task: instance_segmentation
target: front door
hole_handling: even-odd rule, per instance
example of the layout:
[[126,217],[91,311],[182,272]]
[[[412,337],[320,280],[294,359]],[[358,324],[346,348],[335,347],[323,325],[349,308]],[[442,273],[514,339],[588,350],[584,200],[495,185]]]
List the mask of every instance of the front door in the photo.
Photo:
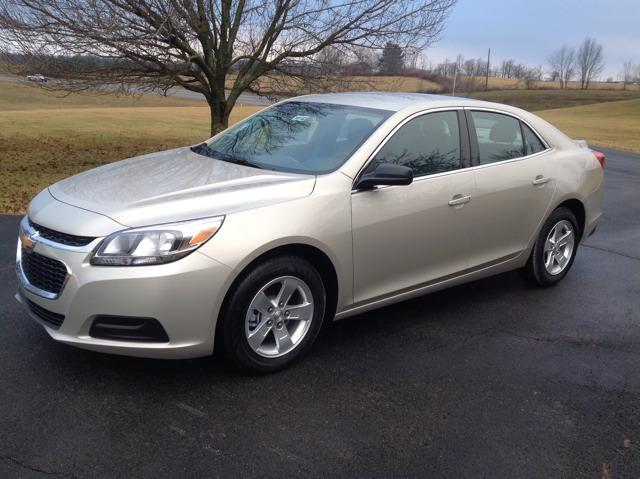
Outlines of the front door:
[[457,111],[440,111],[417,116],[405,122],[377,152],[365,172],[379,163],[394,163],[412,167],[414,174],[414,182],[407,186],[392,186],[352,192],[352,217],[354,264],[354,299],[356,303],[402,292],[467,269],[472,220],[474,182],[473,170],[464,169],[468,148],[466,126],[463,115]]

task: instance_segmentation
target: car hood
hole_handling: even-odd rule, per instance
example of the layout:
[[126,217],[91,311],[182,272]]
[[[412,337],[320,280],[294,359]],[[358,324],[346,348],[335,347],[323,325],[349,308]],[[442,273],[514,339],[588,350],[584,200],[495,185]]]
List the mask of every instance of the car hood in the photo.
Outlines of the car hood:
[[72,176],[49,187],[50,194],[59,201],[106,216],[123,225],[134,227],[228,214],[235,212],[308,196],[313,191],[316,176],[276,172],[230,163],[194,153],[187,147],[137,157],[110,164]]

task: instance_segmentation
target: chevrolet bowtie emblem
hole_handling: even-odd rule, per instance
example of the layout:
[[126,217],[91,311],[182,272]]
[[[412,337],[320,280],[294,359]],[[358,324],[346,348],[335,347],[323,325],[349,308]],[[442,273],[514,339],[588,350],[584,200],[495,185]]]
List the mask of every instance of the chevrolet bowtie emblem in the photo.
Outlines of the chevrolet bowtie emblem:
[[30,236],[27,232],[23,231],[22,230],[20,238],[23,250],[24,249],[29,250],[33,250],[35,243],[33,236],[37,236],[37,232],[32,236]]

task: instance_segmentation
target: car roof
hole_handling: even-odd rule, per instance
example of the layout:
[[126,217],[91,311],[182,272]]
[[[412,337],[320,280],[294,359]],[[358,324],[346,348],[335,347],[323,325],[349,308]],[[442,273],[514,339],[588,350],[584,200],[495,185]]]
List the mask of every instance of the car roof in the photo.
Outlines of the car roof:
[[393,112],[392,117],[400,118],[427,110],[443,108],[474,108],[487,109],[512,115],[524,121],[546,140],[548,144],[570,148],[576,146],[572,140],[552,125],[535,114],[513,106],[481,100],[443,95],[412,93],[370,92],[347,92],[341,93],[314,94],[290,98],[282,102],[297,101],[336,104],[385,110]]
[[314,94],[290,98],[289,101],[299,101],[323,103],[336,104],[379,109],[391,111],[399,111],[408,107],[413,107],[422,104],[426,107],[433,107],[437,104],[449,105],[466,106],[485,104],[487,103],[465,98],[431,94],[412,93],[370,92],[349,92],[343,93]]

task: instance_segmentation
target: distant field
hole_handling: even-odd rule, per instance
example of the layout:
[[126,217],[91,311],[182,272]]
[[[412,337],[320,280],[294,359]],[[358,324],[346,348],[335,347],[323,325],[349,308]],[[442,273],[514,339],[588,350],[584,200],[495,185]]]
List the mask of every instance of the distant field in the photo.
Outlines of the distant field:
[[[396,76],[349,76],[332,78],[324,82],[320,82],[309,89],[302,88],[296,80],[289,78],[272,78],[266,77],[257,81],[259,87],[279,91],[286,95],[292,96],[311,93],[349,91],[426,92],[433,93],[442,92],[442,87],[437,83],[416,77]],[[228,85],[229,87],[234,78],[230,78]]]
[[[536,89],[560,89],[560,82],[537,81],[527,82],[523,80],[505,78],[489,77],[488,86],[490,90],[501,89],[525,89],[529,88]],[[596,82],[592,82],[589,88],[591,90],[610,90],[621,91],[625,88],[623,83]],[[475,77],[476,89],[484,88],[485,84],[485,77]],[[571,90],[580,90],[581,86],[580,82],[574,81],[568,83],[567,87]],[[634,84],[629,84],[625,87],[628,91],[640,91],[640,85]],[[466,77],[458,77],[463,83]]]
[[[28,85],[0,81],[0,209],[0,213],[21,213],[34,195],[44,187],[66,176],[113,161],[149,152],[195,143],[208,137],[209,112],[203,101],[147,94],[137,98],[82,94],[60,98]],[[587,139],[591,144],[640,151],[640,94],[631,92],[529,91],[506,90],[499,92],[482,92],[473,96],[516,105],[532,110],[546,110],[540,114],[573,137]],[[231,119],[233,123],[262,108],[242,105],[233,111]],[[574,107],[586,103],[598,104]]]
[[543,118],[557,126],[570,136],[577,139],[587,139],[589,144],[618,149],[640,152],[640,99],[624,101],[603,103],[568,108],[549,110],[538,112]]
[[[414,77],[379,77],[376,76],[372,77],[352,77],[357,81],[362,82],[368,89],[376,91],[384,91],[391,92],[395,91],[404,92],[425,92],[436,93],[442,91],[442,87],[438,84],[434,82]],[[358,83],[354,83],[353,90],[361,90]]]
[[594,90],[497,90],[491,91],[475,92],[469,96],[473,98],[512,105],[528,110],[534,111],[570,107],[605,102],[636,99],[640,98],[640,91],[616,91]]
[[166,107],[205,106],[204,100],[189,99],[176,97],[165,97],[158,95],[116,96],[110,94],[80,93],[65,96],[59,92],[48,92],[28,83],[23,83],[0,81],[0,112],[11,110],[45,109],[84,108],[111,107],[130,107],[134,108],[162,106]]
[[[381,91],[420,92],[436,93],[443,92],[442,86],[434,82],[415,77],[401,76],[357,76],[332,78],[315,86],[314,92],[318,92],[318,86],[326,92],[335,91],[362,91],[366,90]],[[489,90],[505,90],[546,89],[551,90],[560,89],[560,82],[536,81],[527,82],[524,80],[490,77],[488,83]],[[295,80],[279,78],[262,78],[257,83],[263,87],[269,87],[293,95],[311,93],[301,88]],[[608,90],[617,91],[622,91],[624,87],[623,83],[592,82],[589,88],[592,91]],[[458,75],[458,90],[463,91],[467,88],[470,78]],[[485,83],[485,77],[473,77],[474,90],[484,89]],[[567,89],[575,91],[581,88],[580,82],[568,82]],[[627,84],[625,90],[640,92],[640,85],[634,84]],[[229,88],[234,78],[230,77],[228,81]],[[454,82],[453,77],[449,77],[450,83]]]

